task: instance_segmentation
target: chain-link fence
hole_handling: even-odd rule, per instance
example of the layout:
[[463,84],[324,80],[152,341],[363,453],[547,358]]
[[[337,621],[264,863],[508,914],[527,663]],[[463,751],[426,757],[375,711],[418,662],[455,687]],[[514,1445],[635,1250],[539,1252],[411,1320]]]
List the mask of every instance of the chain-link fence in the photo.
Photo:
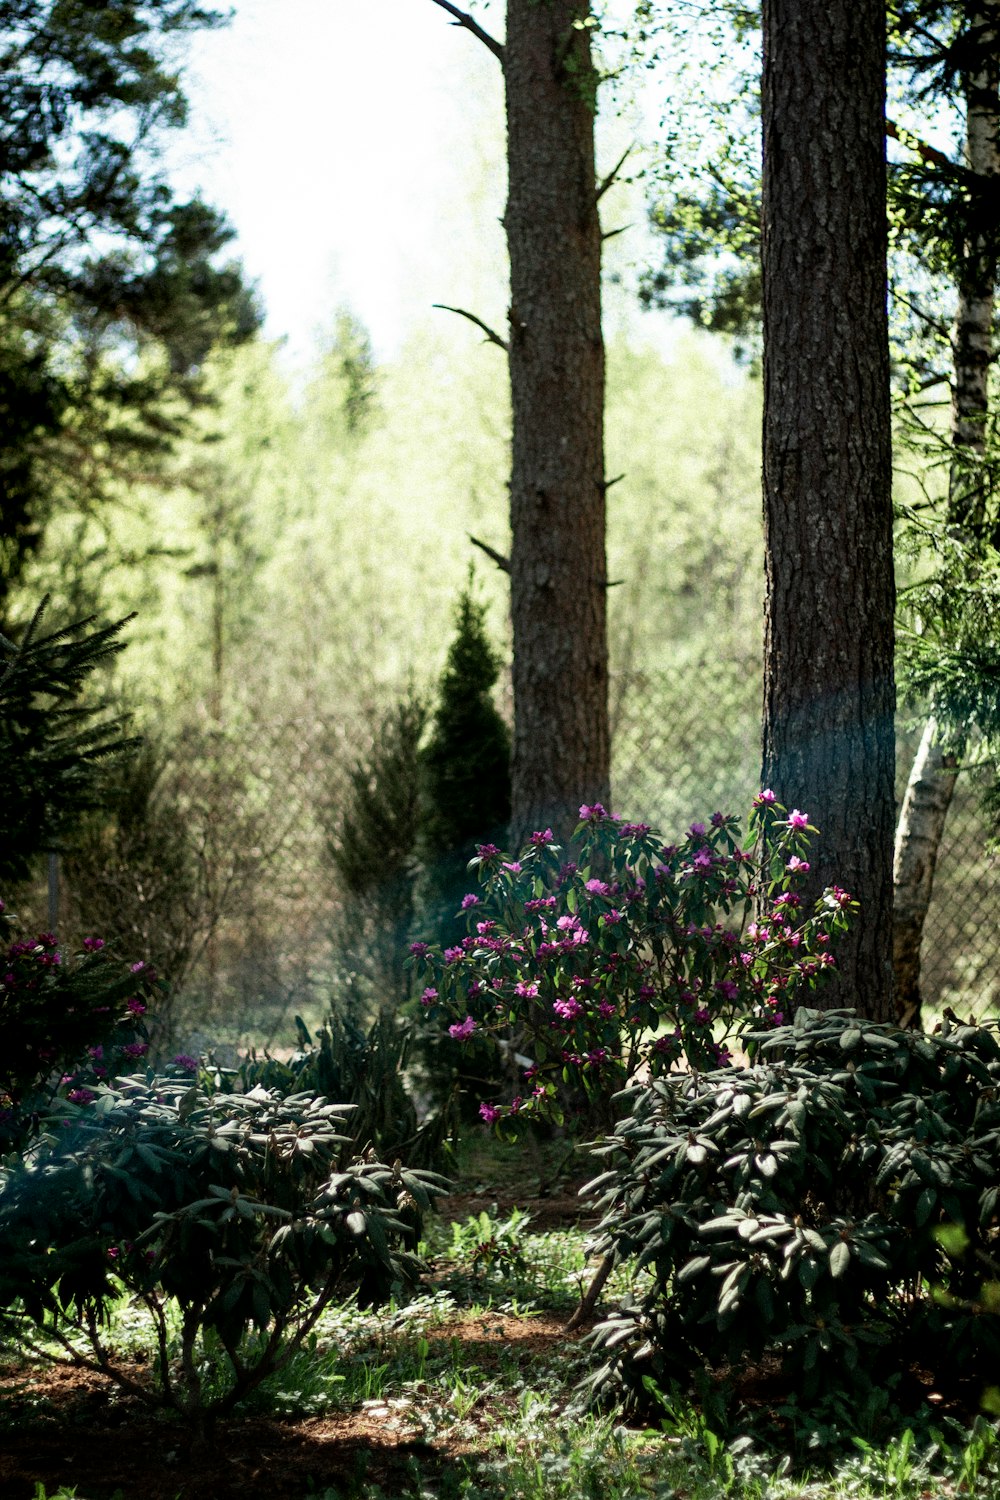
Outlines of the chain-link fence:
[[[761,666],[758,658],[715,660],[633,679],[627,686],[618,685],[614,746],[615,805],[631,817],[639,817],[664,831],[678,831],[717,808],[744,813],[757,786],[760,763]],[[922,986],[925,1014],[933,1015],[948,1005],[960,1013],[983,1016],[1000,1010],[1000,978],[995,970],[1000,953],[1000,870],[995,856],[987,851],[988,830],[980,806],[980,788],[972,777],[959,777],[936,869],[934,895],[925,926],[922,950]],[[898,797],[904,789],[917,739],[900,732]]]
[[[366,743],[364,725],[323,717],[219,729],[190,730],[174,742],[157,792],[187,829],[193,870],[189,895],[192,941],[177,1003],[177,1039],[188,1042],[200,1029],[214,1039],[291,1040],[295,1013],[315,1020],[326,1009],[332,982],[339,897],[326,843],[337,817],[347,772]],[[612,694],[614,807],[631,818],[647,821],[668,837],[717,808],[746,813],[759,776],[760,665],[757,658],[691,663],[660,672],[615,679]],[[1000,913],[1000,872],[986,850],[986,832],[975,785],[961,778],[950,814],[924,939],[923,983],[926,1008],[933,1013],[945,1006],[981,1015],[1000,1008],[1000,983],[995,974],[997,917]],[[87,890],[76,892],[80,916],[87,919]],[[903,783],[909,766],[905,745],[900,756]]]

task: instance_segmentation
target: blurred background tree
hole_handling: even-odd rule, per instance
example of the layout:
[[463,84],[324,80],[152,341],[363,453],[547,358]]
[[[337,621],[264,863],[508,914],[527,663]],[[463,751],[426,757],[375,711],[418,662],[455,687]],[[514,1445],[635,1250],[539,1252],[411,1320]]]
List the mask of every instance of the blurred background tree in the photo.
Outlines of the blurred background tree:
[[157,475],[192,410],[204,397],[201,368],[214,345],[250,338],[260,321],[256,301],[235,263],[219,259],[232,235],[222,215],[199,200],[180,201],[159,162],[164,139],[186,123],[187,108],[179,74],[182,41],[193,31],[222,24],[223,14],[187,0],[4,0],[0,9],[0,407],[0,624],[16,610],[16,590],[53,514],[98,506],[121,486]]

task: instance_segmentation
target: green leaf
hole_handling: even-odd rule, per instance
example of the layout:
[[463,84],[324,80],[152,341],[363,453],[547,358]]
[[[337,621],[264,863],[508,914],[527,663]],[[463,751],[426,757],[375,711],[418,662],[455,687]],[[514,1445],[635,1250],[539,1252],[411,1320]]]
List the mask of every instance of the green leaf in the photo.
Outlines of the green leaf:
[[844,1274],[850,1264],[851,1252],[850,1246],[846,1240],[838,1239],[831,1248],[829,1259],[830,1272],[832,1277],[837,1278]]
[[922,1190],[917,1199],[914,1211],[914,1222],[919,1227],[923,1227],[929,1220],[937,1205],[937,1191],[930,1186]]

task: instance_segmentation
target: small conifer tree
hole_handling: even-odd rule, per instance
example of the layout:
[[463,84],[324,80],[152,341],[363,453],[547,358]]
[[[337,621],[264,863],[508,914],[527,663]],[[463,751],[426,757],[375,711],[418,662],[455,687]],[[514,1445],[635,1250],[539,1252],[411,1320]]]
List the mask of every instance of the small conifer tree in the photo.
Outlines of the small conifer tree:
[[472,573],[457,605],[455,634],[444,667],[429,741],[421,755],[421,828],[420,851],[423,864],[423,922],[437,940],[447,943],[464,935],[465,927],[455,914],[468,887],[467,866],[480,842],[504,843],[510,812],[510,734],[491,696],[500,671],[500,660],[490,644],[485,625],[485,606],[474,598]]

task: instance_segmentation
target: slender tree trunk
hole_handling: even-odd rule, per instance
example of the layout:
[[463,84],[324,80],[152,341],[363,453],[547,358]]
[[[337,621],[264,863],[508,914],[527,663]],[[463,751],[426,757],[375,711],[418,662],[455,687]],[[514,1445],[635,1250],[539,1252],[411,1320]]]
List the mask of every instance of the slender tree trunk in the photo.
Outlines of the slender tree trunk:
[[930,900],[938,852],[956,780],[953,757],[944,755],[937,742],[938,725],[933,717],[928,720],[908,780],[897,829],[894,860],[894,889],[893,952],[896,1016],[900,1026],[920,1026],[920,968],[922,932]]
[[[948,516],[950,524],[976,537],[988,524],[984,475],[968,462],[984,453],[990,367],[994,356],[994,303],[997,273],[995,234],[988,233],[970,236],[961,248],[957,304],[952,334],[951,439],[955,456],[949,474]],[[954,758],[945,756],[936,740],[936,721],[929,719],[909,776],[896,833],[894,866],[895,910],[893,937],[896,1012],[901,1025],[919,1026],[921,1013],[921,945],[940,844],[957,778]],[[986,65],[965,79],[966,127],[966,166],[980,179],[983,202],[1000,195],[1000,97],[997,50],[1000,39],[1000,5],[991,0],[978,11],[981,24],[994,45],[983,45]]]
[[603,426],[604,370],[600,290],[601,240],[594,158],[595,73],[590,55],[588,0],[508,0],[504,66],[507,114],[509,195],[504,219],[511,264],[509,362],[513,415],[510,501],[514,727],[512,762],[512,843],[547,825],[564,835],[575,823],[581,802],[609,801],[609,747]]
[[764,502],[766,581],[763,779],[787,806],[807,811],[821,834],[811,850],[811,895],[836,882],[861,901],[861,911],[837,949],[838,978],[816,996],[820,1004],[852,1004],[872,1019],[892,1017],[892,861],[894,820],[894,712],[891,460],[886,283],[885,156],[885,8],[876,0],[765,0],[763,99]]

